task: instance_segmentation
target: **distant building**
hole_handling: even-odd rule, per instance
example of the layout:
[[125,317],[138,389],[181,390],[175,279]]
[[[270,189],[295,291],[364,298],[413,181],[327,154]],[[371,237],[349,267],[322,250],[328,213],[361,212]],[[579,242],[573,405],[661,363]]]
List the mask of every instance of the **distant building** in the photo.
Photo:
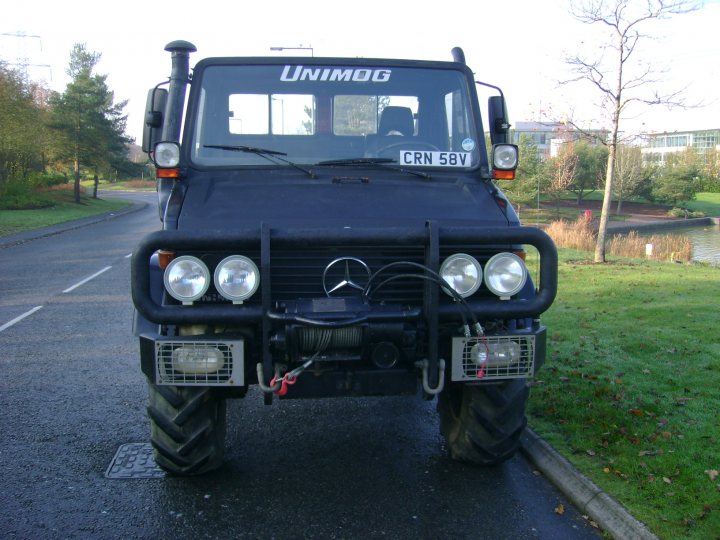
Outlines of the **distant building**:
[[522,136],[529,138],[535,144],[540,158],[544,160],[557,155],[559,149],[563,143],[573,141],[585,140],[595,145],[608,138],[608,130],[579,130],[570,124],[558,122],[546,122],[520,121],[515,124],[512,135],[514,144],[518,144]]
[[668,155],[682,152],[689,148],[696,150],[701,156],[712,150],[720,151],[720,129],[712,129],[710,130],[682,131],[646,134],[641,135],[643,163],[647,164],[666,165]]

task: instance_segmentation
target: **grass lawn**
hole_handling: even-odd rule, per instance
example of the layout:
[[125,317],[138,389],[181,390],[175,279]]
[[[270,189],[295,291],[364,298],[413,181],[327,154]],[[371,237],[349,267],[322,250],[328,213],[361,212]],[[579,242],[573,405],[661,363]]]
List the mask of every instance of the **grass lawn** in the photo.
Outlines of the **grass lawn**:
[[[558,210],[554,207],[552,207],[547,203],[539,209],[521,206],[519,216],[523,225],[549,224],[555,221],[562,220],[573,222],[577,220],[583,213],[584,209],[573,206],[560,206],[558,218]],[[609,221],[624,221],[629,217],[628,214],[613,214],[609,216]],[[595,217],[599,217],[599,213],[595,212]]]
[[129,205],[129,201],[93,199],[91,197],[83,196],[80,204],[75,204],[71,188],[67,190],[55,190],[47,193],[55,200],[55,205],[48,208],[25,210],[0,210],[0,236],[3,236],[87,217],[108,212],[116,211]]
[[664,539],[716,539],[720,533],[720,358],[720,307],[720,269],[704,266],[615,259],[604,265],[590,264],[591,255],[561,249],[558,298],[543,319],[549,330],[547,361],[534,381],[528,410],[532,427],[577,467]]
[[[99,180],[99,190],[122,191],[156,191],[156,180],[152,178],[142,180],[144,179],[121,180],[113,182],[110,182],[106,180]],[[81,184],[88,194],[91,194],[94,187],[94,180],[82,180]]]
[[695,200],[691,201],[686,204],[687,208],[692,211],[702,211],[706,216],[713,217],[720,217],[720,193],[698,193]]

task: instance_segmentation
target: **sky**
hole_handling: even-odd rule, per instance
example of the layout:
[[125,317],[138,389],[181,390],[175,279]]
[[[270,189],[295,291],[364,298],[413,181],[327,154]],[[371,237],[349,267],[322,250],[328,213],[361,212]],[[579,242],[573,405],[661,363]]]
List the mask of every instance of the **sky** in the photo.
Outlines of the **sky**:
[[[147,89],[169,77],[170,59],[163,46],[177,38],[192,42],[199,50],[191,56],[190,65],[208,56],[306,56],[309,50],[270,51],[271,47],[310,47],[314,56],[451,60],[451,48],[461,46],[477,79],[503,88],[511,122],[569,119],[588,129],[610,126],[598,107],[601,97],[588,83],[558,84],[574,77],[565,59],[577,53],[598,55],[607,39],[601,28],[580,23],[570,15],[570,0],[515,0],[450,3],[421,3],[416,0],[365,0],[356,3],[315,0],[276,0],[269,2],[126,0],[114,4],[84,0],[24,0],[3,7],[0,23],[0,60],[25,65],[31,80],[44,80],[50,88],[62,92],[69,81],[66,72],[73,43],[85,43],[87,50],[102,54],[95,72],[105,75],[116,101],[127,100],[128,134],[140,142]],[[629,110],[621,125],[626,134],[720,128],[720,43],[715,35],[720,24],[720,0],[707,0],[699,11],[649,23],[641,29],[650,37],[641,39],[636,55],[642,67],[649,66],[657,83],[642,88],[649,95],[655,89],[662,93],[680,92],[690,108],[638,107]]]

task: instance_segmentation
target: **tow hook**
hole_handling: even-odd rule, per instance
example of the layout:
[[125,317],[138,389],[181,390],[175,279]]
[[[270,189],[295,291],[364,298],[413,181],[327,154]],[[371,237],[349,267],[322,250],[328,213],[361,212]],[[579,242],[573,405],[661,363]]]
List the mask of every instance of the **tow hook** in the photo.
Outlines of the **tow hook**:
[[[260,386],[263,391],[267,393],[274,393],[279,396],[283,396],[287,394],[288,390],[288,386],[295,384],[299,375],[309,367],[312,363],[314,359],[310,359],[300,366],[288,372],[284,376],[280,377],[280,372],[284,366],[277,365],[275,369],[275,374],[271,380],[269,386],[260,383]],[[260,363],[257,365],[258,373],[258,380],[261,381],[261,371],[262,367]]]
[[281,381],[277,381],[277,379],[280,375],[280,371],[285,367],[279,364],[275,365],[274,373],[274,377],[272,378],[270,386],[266,385],[263,380],[263,367],[262,363],[257,363],[256,368],[257,374],[258,384],[262,391],[266,393],[271,393],[279,391],[281,388]]
[[433,388],[429,387],[428,377],[429,361],[426,359],[415,363],[415,366],[422,369],[422,383],[425,393],[431,395],[437,395],[444,389],[445,369],[445,363],[444,359],[439,359],[438,364],[438,382],[437,387]]

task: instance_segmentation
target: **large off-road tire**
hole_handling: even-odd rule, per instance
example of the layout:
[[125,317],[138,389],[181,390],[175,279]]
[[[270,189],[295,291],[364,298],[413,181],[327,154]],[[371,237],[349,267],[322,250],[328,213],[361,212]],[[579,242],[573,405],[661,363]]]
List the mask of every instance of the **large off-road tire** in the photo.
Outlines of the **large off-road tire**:
[[225,400],[219,399],[214,391],[208,388],[192,387],[160,386],[149,383],[149,405],[147,410],[151,425],[151,440],[157,465],[172,474],[185,476],[202,474],[218,468],[223,462],[226,425],[226,407]]
[[448,449],[452,459],[483,465],[497,465],[510,458],[516,453],[520,445],[520,438],[526,425],[525,408],[529,392],[524,379],[516,379],[493,385],[450,385],[439,395],[438,404],[441,432],[447,442]]

